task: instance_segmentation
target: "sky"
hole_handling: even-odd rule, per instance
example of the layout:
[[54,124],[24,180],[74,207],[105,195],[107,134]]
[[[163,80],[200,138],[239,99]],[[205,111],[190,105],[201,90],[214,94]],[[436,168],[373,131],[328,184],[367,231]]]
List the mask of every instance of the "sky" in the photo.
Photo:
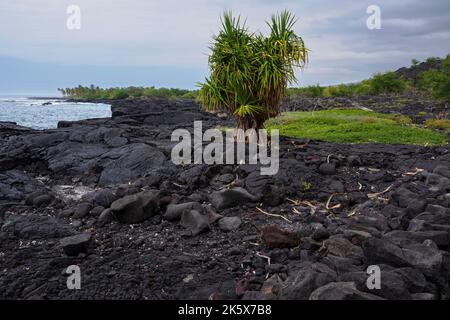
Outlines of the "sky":
[[[55,95],[57,87],[68,87],[93,84],[105,87],[134,85],[138,86],[175,87],[192,89],[208,75],[207,59],[212,36],[219,31],[221,13],[229,9],[247,19],[247,25],[252,30],[267,33],[268,29],[265,22],[273,14],[285,9],[292,11],[299,19],[294,30],[304,39],[306,47],[310,49],[309,62],[305,69],[297,73],[299,87],[318,83],[325,85],[360,81],[377,72],[382,72],[410,65],[411,59],[423,60],[431,56],[446,56],[450,51],[450,0],[444,0],[338,0],[126,0],[0,0],[0,95]],[[366,11],[370,5],[377,5],[380,10],[381,29],[368,29],[366,21],[372,15]],[[75,4],[80,10],[80,29],[68,29],[67,24],[74,16],[66,9]]]

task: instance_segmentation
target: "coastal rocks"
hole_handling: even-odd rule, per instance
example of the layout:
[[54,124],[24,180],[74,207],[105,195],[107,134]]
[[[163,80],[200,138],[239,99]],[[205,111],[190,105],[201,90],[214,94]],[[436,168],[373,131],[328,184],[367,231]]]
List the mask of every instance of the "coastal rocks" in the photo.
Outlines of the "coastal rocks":
[[407,208],[409,204],[419,198],[417,194],[405,188],[399,188],[392,194],[392,198],[400,208]]
[[158,196],[159,192],[157,191],[146,191],[133,195],[129,195],[115,201],[111,205],[111,209],[115,218],[120,222],[129,224],[140,223],[156,214],[158,212],[159,208]]
[[284,198],[284,191],[279,185],[275,184],[273,179],[265,175],[261,175],[259,171],[255,170],[248,175],[245,180],[245,186],[248,191],[254,196],[256,200],[260,201],[267,205],[272,206],[276,206],[283,202]]
[[184,211],[182,214],[180,224],[190,232],[190,235],[195,236],[203,232],[209,228],[209,222],[207,214],[203,214],[198,211],[194,210],[189,210],[191,211]]
[[113,209],[108,208],[103,211],[102,212],[98,218],[98,221],[103,224],[110,222],[114,220],[114,214],[112,210]]
[[73,218],[78,219],[82,218],[88,215],[89,214],[91,209],[92,209],[92,205],[89,203],[80,203],[75,209],[73,214]]
[[340,277],[340,281],[344,281],[353,282],[358,290],[378,296],[386,299],[401,300],[408,300],[412,299],[411,295],[404,280],[403,280],[402,276],[391,271],[384,271],[382,266],[380,277],[380,288],[374,288],[370,289],[367,284],[367,282],[369,275],[365,272],[352,272],[344,274]]
[[62,238],[60,241],[60,245],[67,256],[75,256],[79,254],[80,253],[87,253],[90,245],[91,243],[91,237],[92,237],[90,233],[81,233],[83,234],[78,234],[73,236]]
[[337,276],[335,272],[325,265],[320,263],[314,263],[305,266],[297,272],[290,275],[282,285],[280,291],[279,298],[283,300],[307,300],[314,290],[336,280]]
[[261,237],[264,242],[268,248],[290,248],[298,246],[300,242],[300,239],[296,233],[289,231],[281,229],[273,224],[272,226],[268,226],[263,229]]
[[325,175],[334,175],[336,172],[336,165],[333,163],[324,163],[320,165],[318,171],[319,169],[319,172]]
[[220,219],[218,223],[219,228],[223,231],[227,232],[235,230],[239,228],[242,222],[242,220],[238,217],[225,217],[221,219]]
[[100,176],[99,183],[101,186],[122,183],[126,183],[137,178],[150,170],[163,166],[166,162],[166,157],[162,152],[151,146],[141,143],[135,143],[133,144],[128,144],[122,147],[116,148],[102,155],[102,159],[111,159],[110,161],[106,160],[104,164],[102,164],[103,170]]
[[396,230],[386,234],[384,237],[394,243],[396,243],[401,246],[406,245],[412,242],[422,243],[428,239],[433,241],[437,245],[441,247],[445,247],[449,245],[449,233],[445,231],[419,231],[413,232],[400,230]]
[[33,198],[32,203],[35,207],[44,207],[51,204],[54,199],[54,197],[50,195],[46,194],[42,194]]
[[[447,299],[449,295],[450,256],[449,252],[450,212],[450,194],[445,185],[450,165],[450,146],[431,147],[373,144],[344,144],[280,137],[280,169],[275,176],[261,176],[257,165],[175,165],[168,159],[174,142],[170,141],[171,132],[178,127],[192,131],[191,116],[204,120],[204,128],[233,125],[201,110],[192,102],[166,100],[148,101],[143,98],[112,102],[116,115],[111,119],[93,119],[60,124],[65,128],[46,131],[0,130],[0,160],[0,178],[0,231],[1,253],[0,298],[28,298],[35,292],[48,299],[143,299],[180,299],[213,298],[272,299]],[[83,282],[83,290],[56,290],[56,275],[73,262],[79,265],[90,280]],[[368,265],[378,265],[381,270],[381,290],[367,289]],[[262,202],[267,213],[282,214],[289,221],[252,210]],[[74,236],[65,246],[74,246],[74,251],[64,252],[59,239]],[[336,171],[318,170],[329,159]],[[80,232],[92,232],[91,237],[79,236]],[[33,199],[47,195],[41,203]],[[84,207],[82,215],[74,213]],[[143,221],[138,225],[126,225]]]
[[317,289],[312,292],[309,298],[311,300],[384,300],[379,297],[372,294],[366,293],[358,290],[353,282],[332,282]]
[[352,259],[357,264],[361,264],[364,255],[363,250],[359,247],[353,244],[348,240],[344,238],[338,237],[334,237],[329,239],[324,242],[323,246],[327,253],[339,257]]
[[176,221],[181,219],[182,213],[185,211],[195,210],[201,212],[203,212],[203,208],[201,204],[197,202],[186,202],[188,203],[174,204],[169,204],[167,207],[166,211],[163,216],[166,220],[172,221]]
[[23,239],[43,239],[58,238],[71,235],[75,232],[70,226],[55,218],[47,216],[41,216],[30,214],[26,215],[12,216],[6,219],[1,229],[1,233],[8,236]]
[[235,188],[218,191],[213,192],[209,197],[210,202],[215,208],[220,210],[240,205],[250,202],[256,201],[255,197],[246,190],[240,187],[235,187]]
[[421,244],[410,244],[402,248],[395,244],[387,240],[372,238],[368,238],[363,244],[364,253],[368,264],[387,264],[396,267],[411,267],[416,268],[428,276],[439,275],[441,268],[442,268],[443,258],[442,254],[435,248]]

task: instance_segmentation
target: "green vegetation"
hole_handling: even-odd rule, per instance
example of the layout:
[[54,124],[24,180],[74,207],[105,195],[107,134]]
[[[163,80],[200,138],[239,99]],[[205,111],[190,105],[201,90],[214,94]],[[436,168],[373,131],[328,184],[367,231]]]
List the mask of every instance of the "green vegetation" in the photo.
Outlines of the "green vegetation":
[[350,109],[335,109],[315,112],[291,112],[283,113],[278,117],[267,121],[265,126],[269,129],[279,129],[281,135],[292,137],[298,137],[315,139],[332,142],[343,143],[378,143],[401,144],[432,145],[442,145],[448,143],[448,135],[428,129],[424,129],[408,124],[412,121],[407,121],[405,116],[398,116],[367,111]]
[[250,32],[239,17],[233,17],[231,12],[226,12],[222,19],[222,28],[218,35],[214,37],[209,58],[210,76],[201,84],[198,99],[207,110],[225,110],[237,117],[237,127],[245,129],[250,128],[260,128],[267,119],[278,115],[281,101],[286,92],[287,85],[296,81],[295,68],[302,68],[307,61],[308,51],[305,47],[303,40],[293,30],[296,20],[294,16],[286,10],[281,13],[272,17],[271,21],[267,23],[270,28],[270,33],[267,37],[260,33]]
[[411,83],[405,78],[393,72],[389,72],[382,74],[379,73],[374,75],[369,79],[359,83],[343,84],[332,86],[323,87],[317,84],[317,85],[300,88],[292,88],[288,89],[288,96],[298,96],[300,95],[308,97],[350,97],[360,95],[374,95],[392,93],[402,93],[411,87]]
[[[450,99],[450,53],[442,62],[442,67],[438,70],[430,70],[422,73],[420,81],[420,86],[421,88],[430,92],[433,97],[439,99]],[[430,59],[436,59],[435,57]]]
[[430,119],[426,121],[425,125],[430,128],[447,131],[448,132],[450,133],[450,119]]
[[105,89],[93,85],[86,87],[80,85],[80,86],[73,88],[58,89],[64,97],[75,99],[99,100],[120,99],[146,97],[182,98],[195,98],[197,94],[197,91],[193,91],[181,89],[171,88],[140,87],[112,88]]
[[312,184],[310,182],[304,181],[303,180],[302,187],[303,192],[309,192],[311,190]]
[[[418,82],[413,74],[411,80],[406,78],[395,72],[377,73],[370,78],[357,83],[343,84],[328,86],[323,86],[317,85],[298,88],[288,88],[287,95],[293,97],[297,96],[314,97],[350,97],[364,95],[396,94],[414,91],[418,91],[431,94],[432,97],[439,99],[450,99],[450,54],[444,60],[437,57],[430,57],[425,62],[431,70],[424,71],[417,73]],[[416,59],[412,59],[411,64],[411,70],[416,70],[423,65]]]

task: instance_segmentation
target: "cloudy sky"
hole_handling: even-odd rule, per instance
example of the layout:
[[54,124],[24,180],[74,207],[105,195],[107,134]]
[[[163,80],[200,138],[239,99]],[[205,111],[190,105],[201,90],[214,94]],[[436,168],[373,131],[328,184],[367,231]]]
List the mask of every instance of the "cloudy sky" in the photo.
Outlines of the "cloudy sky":
[[[450,52],[450,0],[444,0],[338,0],[113,0],[0,0],[0,94],[54,94],[57,87],[94,84],[106,87],[113,86],[146,85],[192,88],[207,75],[207,63],[208,47],[212,35],[218,31],[220,14],[228,8],[247,18],[248,27],[267,33],[265,22],[271,14],[289,8],[299,19],[296,28],[310,50],[310,62],[307,68],[298,74],[300,85],[337,83],[359,81],[376,72],[396,69],[409,64],[412,58],[424,59],[430,56],[444,56]],[[81,29],[69,30],[67,26],[67,7],[75,4],[81,9]],[[368,30],[366,24],[369,15],[366,11],[369,5],[377,5],[381,10],[381,29]]]

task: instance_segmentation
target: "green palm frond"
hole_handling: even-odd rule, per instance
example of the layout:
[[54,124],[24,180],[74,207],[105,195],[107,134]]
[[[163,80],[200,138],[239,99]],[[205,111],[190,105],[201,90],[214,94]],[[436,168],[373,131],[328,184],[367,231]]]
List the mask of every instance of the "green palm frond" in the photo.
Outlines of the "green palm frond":
[[262,106],[254,105],[242,105],[235,109],[234,114],[235,115],[242,118],[245,117],[254,116],[262,112],[264,108]]

